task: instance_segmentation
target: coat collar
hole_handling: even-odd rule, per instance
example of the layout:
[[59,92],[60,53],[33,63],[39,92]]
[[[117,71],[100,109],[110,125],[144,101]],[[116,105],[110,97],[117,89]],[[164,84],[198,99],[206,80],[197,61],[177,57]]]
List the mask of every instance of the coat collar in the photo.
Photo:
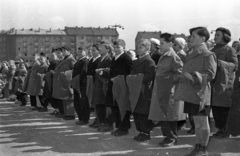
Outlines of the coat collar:
[[138,59],[133,62],[133,66],[131,67],[133,67],[137,66],[143,62],[147,59],[151,59],[151,58],[150,54],[148,54],[144,56],[140,59]]
[[100,61],[98,63],[98,67],[101,67],[105,62],[105,60],[110,58],[109,54],[108,56],[107,54],[103,59],[102,61],[101,59],[103,58],[100,57]]
[[124,57],[125,57],[126,53],[124,52],[125,53],[121,54],[122,55],[118,57],[116,61],[114,56],[113,60],[113,64],[114,64],[122,63],[121,59]]
[[73,59],[73,55],[71,53],[70,55],[59,63],[58,68],[69,61],[69,60]]
[[162,55],[161,56],[159,60],[159,61],[163,59],[163,58],[169,56],[167,57],[176,55],[174,50],[171,48],[170,50]]
[[197,57],[197,56],[202,54],[203,52],[207,50],[207,48],[205,44],[203,44],[198,47],[192,50],[192,53],[187,55],[185,59],[185,63],[186,62],[190,60],[195,57]]

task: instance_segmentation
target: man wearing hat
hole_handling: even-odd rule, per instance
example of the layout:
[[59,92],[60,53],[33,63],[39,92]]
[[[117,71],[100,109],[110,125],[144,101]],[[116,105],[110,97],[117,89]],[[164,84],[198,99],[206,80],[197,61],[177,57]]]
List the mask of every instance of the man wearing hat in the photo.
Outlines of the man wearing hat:
[[218,130],[215,134],[213,134],[214,137],[223,138],[229,137],[229,135],[226,130],[226,124],[230,108],[232,104],[232,100],[231,96],[232,96],[233,85],[235,77],[235,74],[234,74],[238,67],[238,63],[236,51],[230,46],[228,44],[231,40],[231,34],[229,30],[225,28],[219,27],[221,28],[216,29],[214,40],[216,44],[214,48],[212,50],[215,54],[217,58],[217,71],[216,76],[212,84],[213,88],[212,93],[212,107],[213,117],[215,121],[215,125]]
[[161,54],[159,50],[160,48],[160,41],[159,40],[155,38],[152,38],[148,40],[151,42],[151,46],[150,53],[151,57],[154,61],[157,66],[158,61],[161,56]]

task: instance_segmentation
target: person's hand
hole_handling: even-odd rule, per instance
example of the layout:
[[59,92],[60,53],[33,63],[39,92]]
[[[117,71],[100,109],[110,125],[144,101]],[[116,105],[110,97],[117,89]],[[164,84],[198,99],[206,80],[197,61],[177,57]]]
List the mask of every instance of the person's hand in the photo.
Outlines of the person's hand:
[[194,82],[194,80],[191,74],[187,72],[183,73],[183,75],[184,77],[192,82]]

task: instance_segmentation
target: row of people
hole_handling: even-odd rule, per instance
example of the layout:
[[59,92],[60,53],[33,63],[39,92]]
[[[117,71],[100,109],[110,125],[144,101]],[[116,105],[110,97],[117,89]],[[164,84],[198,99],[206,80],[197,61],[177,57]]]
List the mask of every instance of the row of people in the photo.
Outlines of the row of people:
[[[138,41],[136,51],[137,59],[132,51],[125,52],[126,46],[125,42],[119,39],[111,43],[102,40],[99,44],[94,44],[91,49],[92,57],[88,60],[86,50],[79,47],[76,60],[71,53],[69,47],[63,47],[55,49],[48,57],[50,61],[50,65],[45,64],[47,57],[43,55],[35,57],[35,62],[22,83],[22,89],[21,93],[30,95],[30,100],[34,110],[46,111],[49,102],[56,111],[50,114],[66,120],[70,120],[75,119],[75,111],[79,120],[75,125],[83,125],[87,124],[101,132],[106,132],[111,131],[112,136],[120,136],[127,135],[131,126],[130,121],[131,114],[133,115],[136,129],[140,132],[133,139],[137,141],[145,141],[150,139],[150,133],[153,128],[153,123],[160,122],[161,129],[164,139],[158,144],[164,147],[174,146],[177,142],[177,131],[181,122],[186,120],[186,113],[191,115],[194,122],[196,137],[196,145],[194,150],[188,155],[207,154],[207,147],[210,135],[210,129],[208,121],[208,117],[212,108],[216,127],[220,130],[213,135],[216,137],[229,137],[229,134],[239,134],[239,127],[235,124],[239,119],[239,114],[235,108],[239,108],[239,74],[237,52],[227,44],[231,41],[231,34],[229,30],[225,28],[217,28],[215,37],[216,46],[210,51],[206,45],[210,35],[207,29],[203,27],[190,28],[190,38],[188,42],[188,52],[183,52],[186,48],[186,43],[184,39],[180,38],[174,38],[172,34],[167,33],[161,34],[160,40],[154,39],[149,40],[145,39]],[[93,107],[96,118],[93,123],[89,124],[90,111]],[[40,110],[37,106],[37,97],[43,106]],[[114,124],[117,129],[114,132]],[[111,57],[112,51],[115,56]]]

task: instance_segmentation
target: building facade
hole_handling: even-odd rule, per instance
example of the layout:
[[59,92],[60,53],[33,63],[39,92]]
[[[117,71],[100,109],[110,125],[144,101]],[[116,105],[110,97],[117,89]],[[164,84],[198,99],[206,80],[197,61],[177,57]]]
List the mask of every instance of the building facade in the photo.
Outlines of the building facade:
[[62,46],[69,46],[75,53],[78,47],[88,47],[98,42],[103,39],[110,41],[117,39],[119,35],[116,29],[108,28],[98,28],[70,27],[66,27],[63,30],[59,29],[55,30],[49,29],[50,30],[42,29],[12,29],[8,31],[1,31],[0,36],[0,61],[14,59],[23,58],[21,59],[27,60],[31,59],[34,54],[42,52],[46,54],[51,52],[52,48],[56,48]]

